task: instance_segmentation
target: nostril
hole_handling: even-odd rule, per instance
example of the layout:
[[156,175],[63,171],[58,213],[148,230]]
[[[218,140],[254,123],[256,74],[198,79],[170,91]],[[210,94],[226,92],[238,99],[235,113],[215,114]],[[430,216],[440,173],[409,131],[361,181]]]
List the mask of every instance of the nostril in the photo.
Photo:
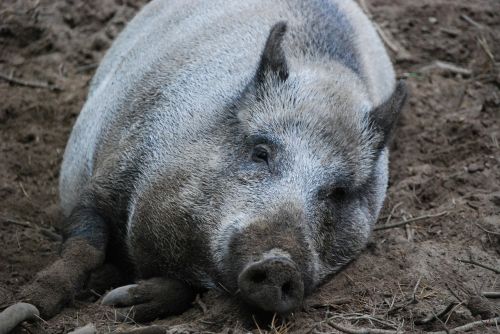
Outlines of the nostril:
[[301,277],[301,273],[294,262],[286,258],[268,258],[263,260],[251,263],[238,275],[238,287],[240,288],[242,299],[250,305],[259,307],[261,310],[273,312],[281,314],[287,314],[297,309],[302,303],[304,295],[304,283]]
[[287,282],[283,284],[281,289],[282,291],[282,299],[285,299],[291,295],[292,291],[292,283],[291,281],[287,281]]
[[265,271],[255,270],[257,271],[252,272],[249,278],[252,282],[258,284],[258,283],[262,283],[267,277],[267,275]]

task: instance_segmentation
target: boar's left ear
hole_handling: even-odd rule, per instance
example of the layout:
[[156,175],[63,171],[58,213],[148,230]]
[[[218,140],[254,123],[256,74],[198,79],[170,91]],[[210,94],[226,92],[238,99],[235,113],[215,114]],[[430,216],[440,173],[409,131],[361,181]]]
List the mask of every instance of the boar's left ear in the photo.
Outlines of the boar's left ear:
[[282,21],[275,24],[271,29],[263,51],[258,69],[256,73],[256,79],[255,77],[257,87],[265,81],[266,75],[273,73],[282,81],[284,81],[288,78],[289,72],[284,52],[282,48],[282,42],[287,29],[287,22]]
[[391,96],[382,104],[371,111],[369,115],[371,127],[380,134],[380,141],[377,142],[377,149],[383,149],[389,140],[399,117],[401,111],[405,104],[408,94],[405,82],[401,80],[399,80],[396,85],[395,89]]

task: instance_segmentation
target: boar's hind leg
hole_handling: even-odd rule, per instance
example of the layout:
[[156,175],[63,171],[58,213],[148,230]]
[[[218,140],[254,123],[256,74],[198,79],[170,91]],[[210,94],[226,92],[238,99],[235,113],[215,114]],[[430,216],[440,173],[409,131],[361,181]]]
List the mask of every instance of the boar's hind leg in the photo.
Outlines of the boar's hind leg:
[[66,223],[67,230],[60,258],[37,274],[32,282],[23,288],[21,292],[21,299],[38,307],[43,317],[51,317],[59,312],[62,307],[72,301],[75,294],[84,284],[90,272],[104,263],[106,245],[108,237],[107,226],[104,220],[94,209],[85,207],[78,207],[73,210]]
[[180,314],[190,307],[195,295],[191,288],[178,280],[159,277],[141,281],[139,283],[120,287],[109,292],[101,302],[106,305],[112,305],[120,307],[116,313],[118,320],[124,321],[145,322],[149,321],[169,315]]

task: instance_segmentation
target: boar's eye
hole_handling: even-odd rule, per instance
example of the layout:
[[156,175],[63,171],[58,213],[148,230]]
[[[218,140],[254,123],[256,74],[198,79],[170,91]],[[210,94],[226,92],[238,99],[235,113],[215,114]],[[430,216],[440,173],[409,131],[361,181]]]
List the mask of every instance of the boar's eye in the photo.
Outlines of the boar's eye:
[[269,160],[269,148],[265,145],[259,144],[254,147],[252,153],[252,160],[256,162],[264,162],[267,164],[269,163],[268,158]]
[[347,194],[347,190],[346,189],[341,187],[338,187],[334,189],[328,194],[328,199],[331,201],[336,202],[340,201],[345,198]]

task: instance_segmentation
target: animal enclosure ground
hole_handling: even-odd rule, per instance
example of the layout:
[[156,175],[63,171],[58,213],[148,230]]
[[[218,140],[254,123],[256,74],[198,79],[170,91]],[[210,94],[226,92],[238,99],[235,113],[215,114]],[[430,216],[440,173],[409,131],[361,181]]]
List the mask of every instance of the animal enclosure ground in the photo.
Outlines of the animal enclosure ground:
[[[378,227],[408,220],[406,225],[375,231],[367,250],[342,272],[329,280],[307,299],[303,309],[285,320],[262,321],[242,312],[231,298],[213,291],[202,295],[187,313],[154,322],[176,333],[237,333],[244,331],[282,333],[331,333],[340,327],[374,328],[415,332],[446,330],[478,320],[499,316],[499,300],[477,297],[483,292],[500,291],[500,243],[500,2],[496,0],[369,0],[362,2],[385,36],[399,76],[406,78],[411,90],[411,97],[392,143],[389,193]],[[63,150],[72,126],[85,100],[88,84],[99,61],[117,34],[146,1],[120,0],[1,0],[0,5],[0,310],[12,304],[20,287],[31,279],[37,271],[56,259],[60,242],[61,215],[58,209],[57,182]],[[63,333],[92,321],[102,333],[132,329],[141,325],[117,323],[112,309],[98,305],[98,296],[88,290],[56,317],[18,328],[15,333]],[[500,333],[500,325],[473,327],[472,333]],[[488,268],[466,262],[478,262]]]

